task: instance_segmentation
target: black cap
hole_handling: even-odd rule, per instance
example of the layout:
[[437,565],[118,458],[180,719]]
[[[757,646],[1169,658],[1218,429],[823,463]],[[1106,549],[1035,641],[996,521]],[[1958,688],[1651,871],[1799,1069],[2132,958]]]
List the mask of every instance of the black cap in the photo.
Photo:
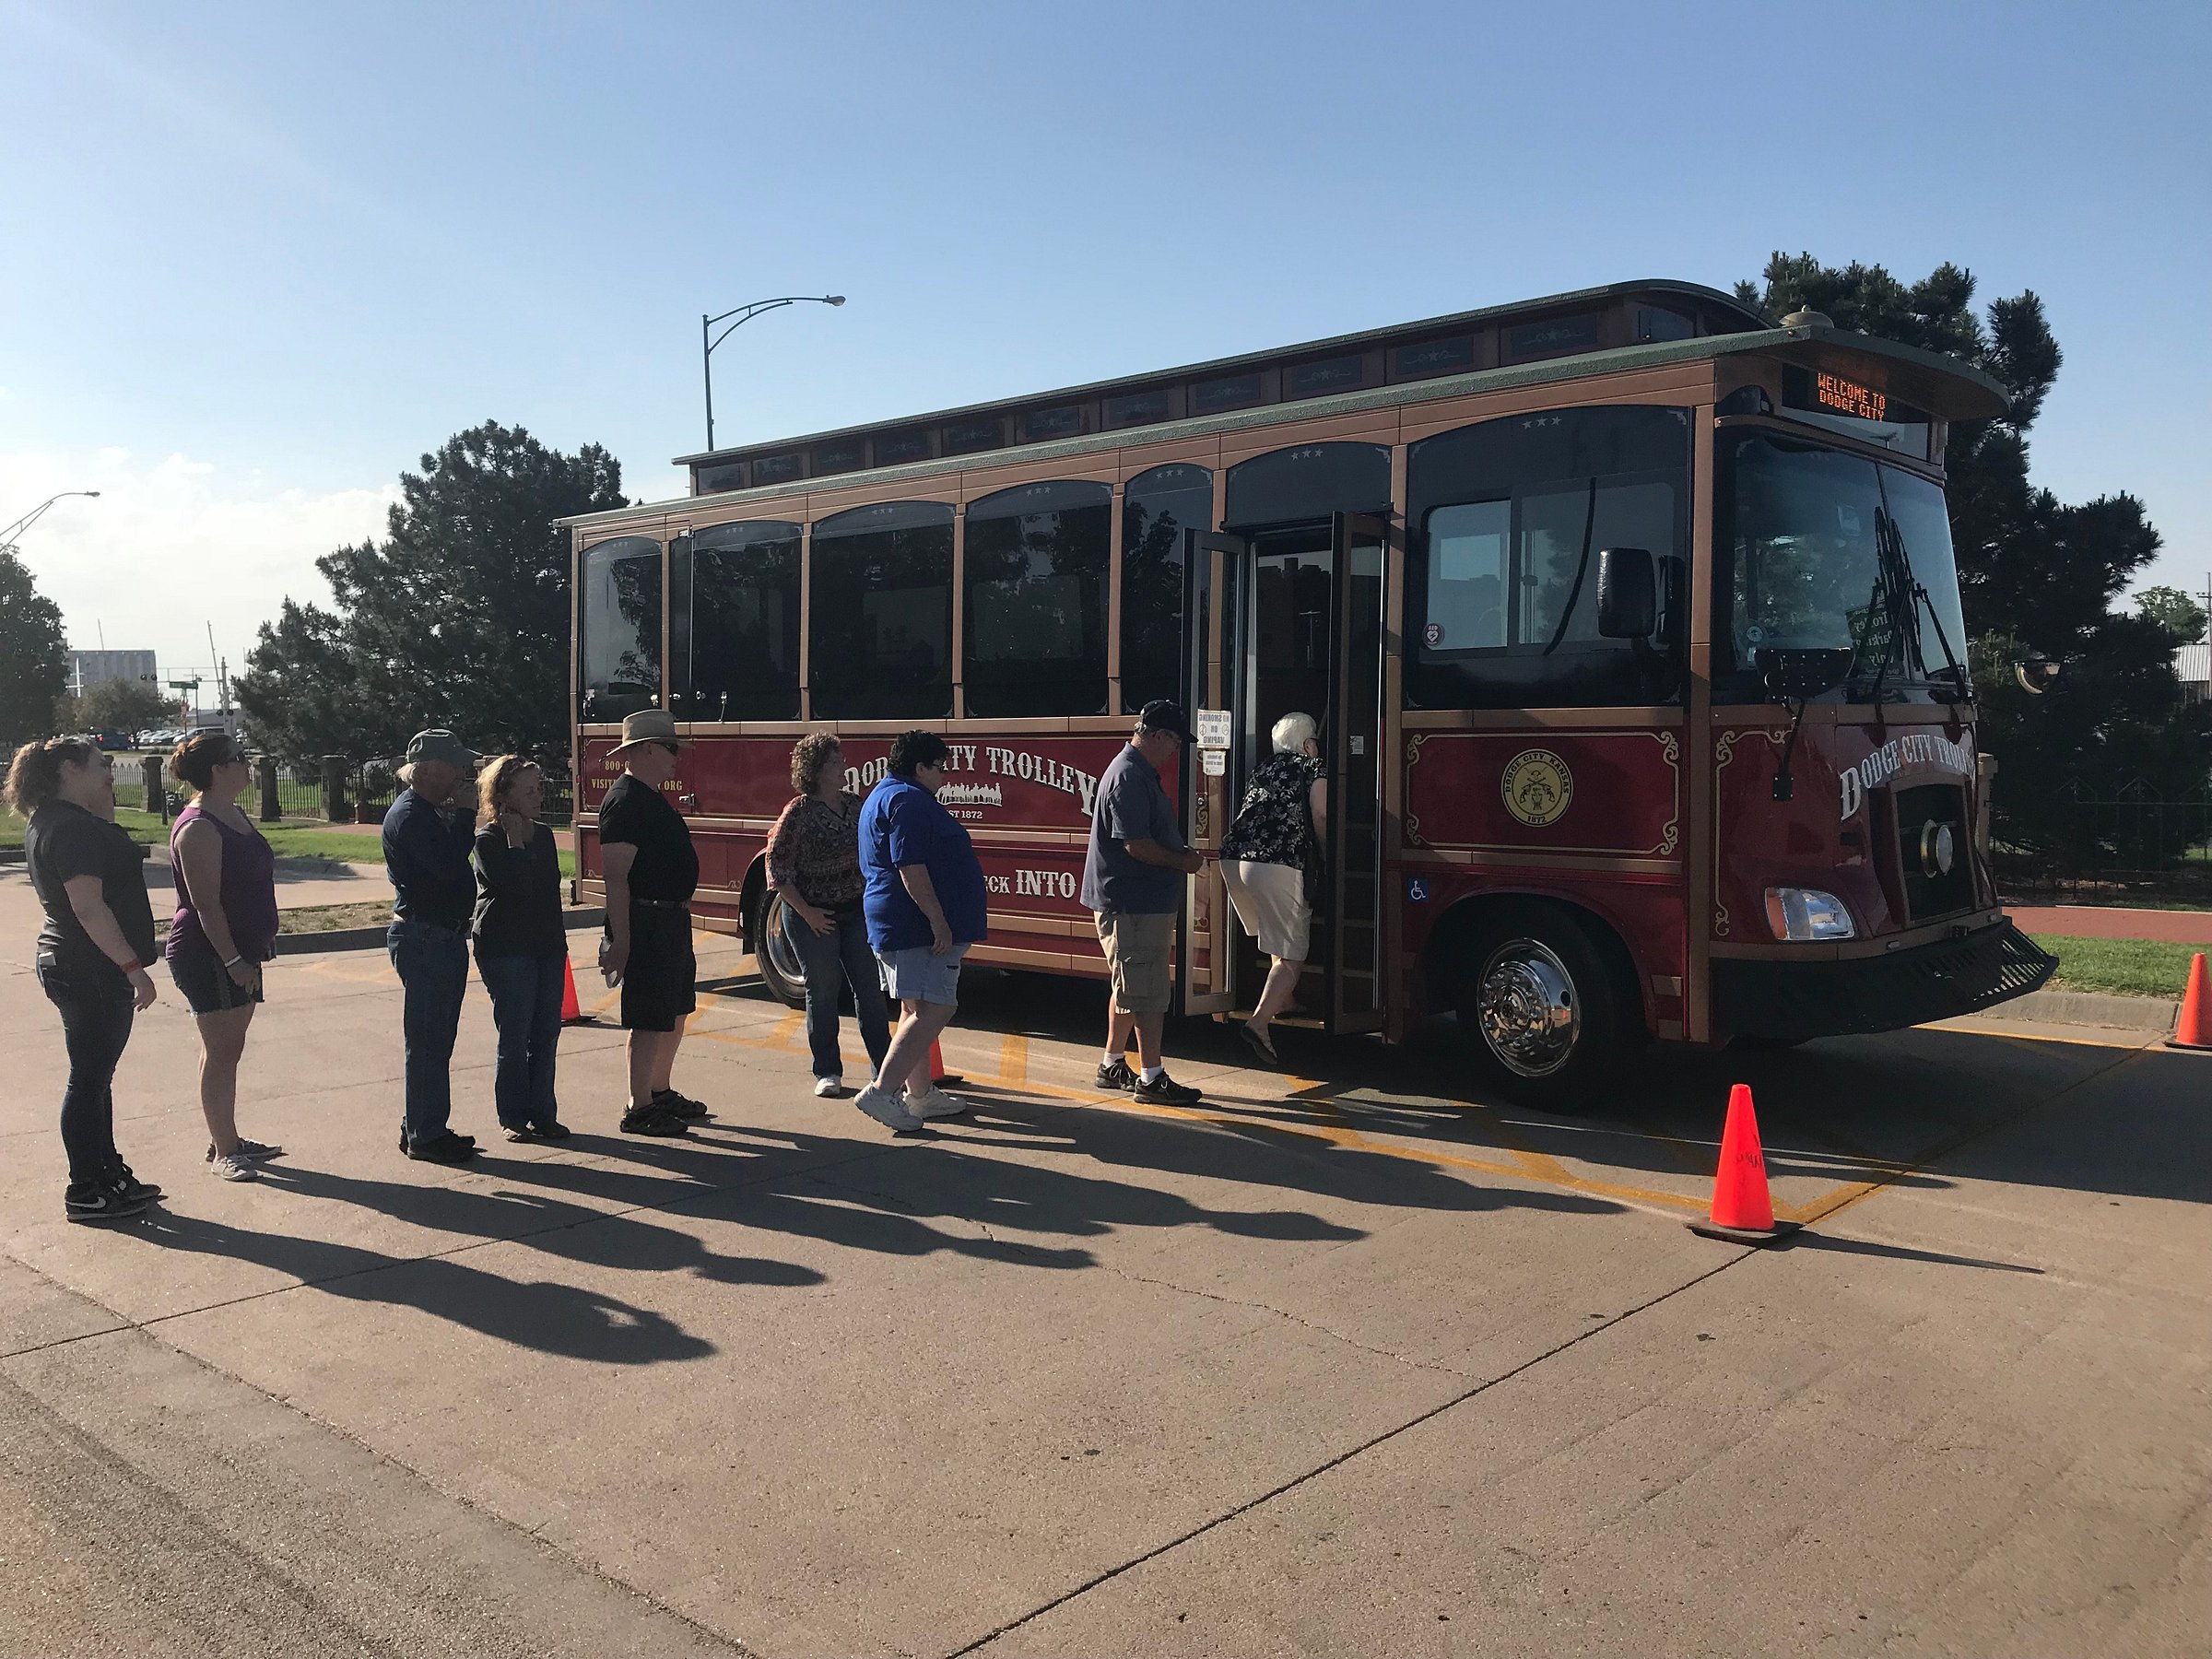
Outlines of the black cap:
[[1183,711],[1180,704],[1171,700],[1160,699],[1144,704],[1139,714],[1139,725],[1144,730],[1172,733],[1186,743],[1195,741]]

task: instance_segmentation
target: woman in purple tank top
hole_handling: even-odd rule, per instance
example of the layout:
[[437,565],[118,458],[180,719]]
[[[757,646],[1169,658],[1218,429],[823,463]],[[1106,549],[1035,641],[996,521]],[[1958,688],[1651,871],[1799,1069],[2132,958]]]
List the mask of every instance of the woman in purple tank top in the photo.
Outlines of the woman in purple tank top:
[[241,1138],[235,1124],[236,1074],[255,1006],[263,1000],[262,964],[272,958],[278,927],[272,849],[237,803],[251,776],[243,754],[226,732],[198,731],[178,746],[170,759],[171,773],[197,792],[172,828],[170,848],[178,901],[164,951],[175,982],[194,1013],[202,1045],[200,1100],[211,1137],[206,1162],[223,1180],[254,1180],[261,1160],[278,1155],[281,1147]]

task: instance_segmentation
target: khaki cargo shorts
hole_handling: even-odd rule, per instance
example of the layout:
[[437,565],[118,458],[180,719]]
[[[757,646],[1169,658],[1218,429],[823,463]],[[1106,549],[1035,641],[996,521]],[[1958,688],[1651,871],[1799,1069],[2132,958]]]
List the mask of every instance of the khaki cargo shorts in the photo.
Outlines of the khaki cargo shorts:
[[1096,913],[1097,930],[1110,970],[1115,1006],[1128,1013],[1165,1013],[1171,1003],[1170,957],[1176,919],[1174,912],[1154,914],[1108,911]]

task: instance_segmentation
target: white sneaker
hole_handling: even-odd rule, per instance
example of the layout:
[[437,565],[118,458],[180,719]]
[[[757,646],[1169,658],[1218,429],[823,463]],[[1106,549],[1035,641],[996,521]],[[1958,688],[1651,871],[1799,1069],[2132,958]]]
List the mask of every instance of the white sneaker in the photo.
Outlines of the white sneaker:
[[922,1121],[907,1112],[902,1104],[871,1081],[859,1091],[853,1100],[854,1105],[865,1114],[895,1131],[912,1131],[922,1127]]
[[226,1181],[240,1182],[258,1179],[260,1172],[255,1163],[240,1151],[228,1154],[217,1154],[206,1160],[209,1170]]
[[971,1103],[945,1093],[933,1083],[928,1084],[919,1094],[909,1091],[903,1099],[906,1112],[916,1118],[924,1120],[957,1116],[971,1110]]
[[816,1079],[812,1091],[817,1097],[828,1099],[844,1098],[846,1091],[841,1077],[822,1077]]

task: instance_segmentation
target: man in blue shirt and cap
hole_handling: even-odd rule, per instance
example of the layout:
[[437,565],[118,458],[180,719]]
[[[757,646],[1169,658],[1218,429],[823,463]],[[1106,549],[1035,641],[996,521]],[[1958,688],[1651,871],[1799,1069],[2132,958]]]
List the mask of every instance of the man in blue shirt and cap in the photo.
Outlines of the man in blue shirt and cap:
[[381,843],[395,898],[386,947],[404,989],[405,1111],[399,1147],[410,1158],[452,1164],[463,1163],[478,1150],[474,1138],[450,1130],[452,1057],[467,981],[467,932],[476,900],[473,816],[456,802],[461,780],[473,777],[477,758],[448,729],[420,731],[410,739],[399,776],[405,786],[384,818]]
[[[1173,1081],[1163,1067],[1163,1022],[1171,1000],[1171,950],[1187,877],[1203,869],[1203,855],[1189,850],[1160,777],[1176,763],[1189,735],[1183,710],[1171,700],[1157,700],[1144,705],[1132,739],[1099,780],[1081,891],[1082,902],[1095,912],[1097,930],[1112,984],[1107,1047],[1096,1076],[1099,1087],[1126,1090],[1143,1104],[1188,1105],[1203,1099],[1201,1089]],[[1133,1030],[1137,1041],[1141,1069],[1134,1072],[1124,1057]]]

